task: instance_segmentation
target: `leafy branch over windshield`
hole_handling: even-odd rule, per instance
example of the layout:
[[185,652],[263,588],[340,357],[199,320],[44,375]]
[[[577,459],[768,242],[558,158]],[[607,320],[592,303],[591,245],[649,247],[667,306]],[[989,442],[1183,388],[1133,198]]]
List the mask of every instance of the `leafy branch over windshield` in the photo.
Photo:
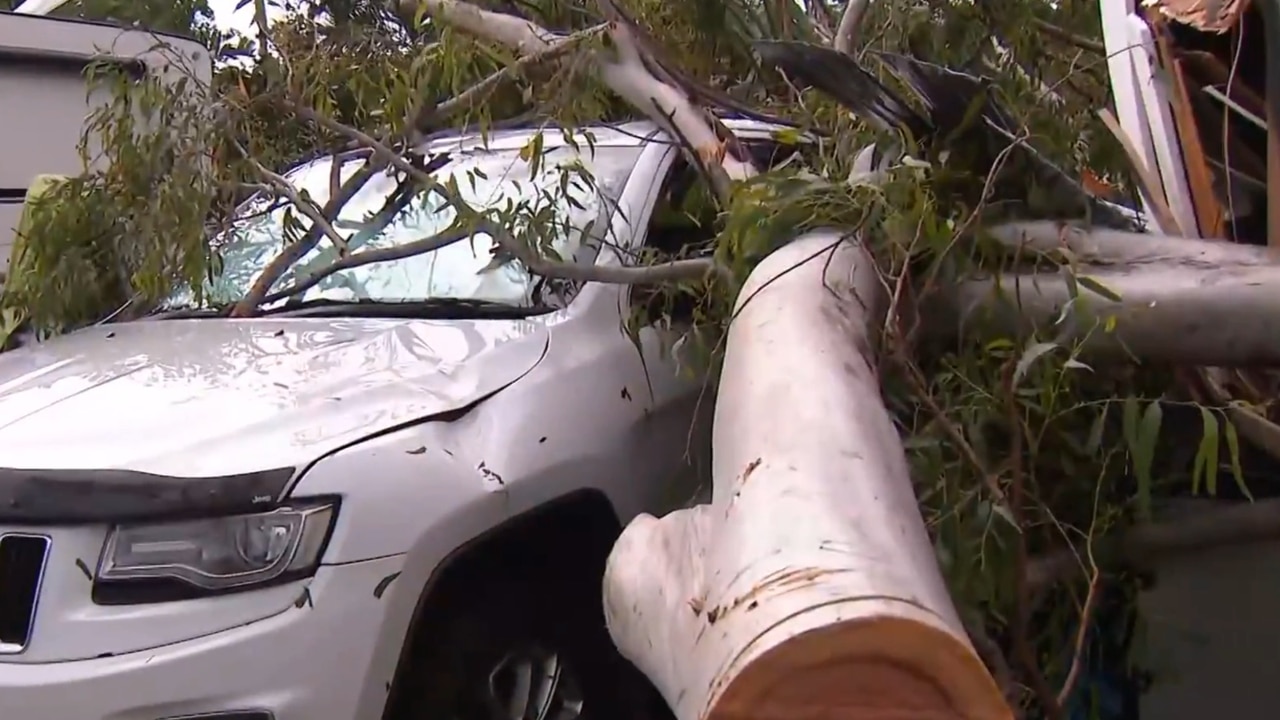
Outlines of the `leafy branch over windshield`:
[[[439,298],[477,299],[521,305],[534,304],[535,278],[503,244],[517,242],[557,262],[590,260],[609,231],[614,204],[641,150],[636,146],[560,146],[539,151],[531,140],[523,148],[443,150],[422,163],[434,186],[423,193],[415,188],[415,179],[391,166],[368,172],[368,167],[381,167],[368,153],[321,158],[283,176],[269,177],[262,194],[242,211],[250,218],[237,223],[213,245],[221,260],[221,270],[210,285],[208,300],[216,305],[240,302],[268,288],[257,304],[269,305],[290,297],[296,300],[317,297],[395,302]],[[266,273],[282,248],[298,248],[287,255],[293,262],[279,273]],[[297,202],[280,205],[278,186],[297,188]],[[348,193],[350,197],[338,212],[324,212],[319,208]],[[360,185],[346,194],[341,188]]]

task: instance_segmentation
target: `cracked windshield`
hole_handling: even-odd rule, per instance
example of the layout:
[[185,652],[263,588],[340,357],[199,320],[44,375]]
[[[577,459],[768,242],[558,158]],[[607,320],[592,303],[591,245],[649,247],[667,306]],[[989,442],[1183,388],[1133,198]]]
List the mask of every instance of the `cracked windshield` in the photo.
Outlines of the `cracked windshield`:
[[[472,150],[455,153],[432,176],[443,184],[455,183],[459,195],[471,207],[501,221],[523,242],[536,242],[556,256],[589,262],[595,255],[590,236],[602,233],[611,208],[638,156],[639,148],[580,145],[549,149],[535,162],[527,150]],[[521,306],[539,304],[537,281],[517,262],[508,261],[489,233],[481,232],[435,250],[397,259],[371,263],[329,274],[304,292],[277,300],[274,305],[314,300],[404,302],[449,298],[489,301]],[[407,193],[396,170],[377,173],[358,191],[332,225],[347,242],[351,255],[400,246],[446,231],[457,219],[457,213],[438,192]],[[216,307],[239,300],[286,243],[304,234],[310,223],[291,205],[268,199],[254,199],[241,212],[243,219],[216,244],[224,267],[209,287],[207,303]],[[340,249],[324,238],[274,283],[272,293],[288,289],[340,259]],[[333,158],[323,158],[297,168],[285,177],[321,207],[328,199]],[[363,158],[345,160],[338,185],[352,177],[365,162]],[[528,236],[532,225],[541,231],[536,238]]]

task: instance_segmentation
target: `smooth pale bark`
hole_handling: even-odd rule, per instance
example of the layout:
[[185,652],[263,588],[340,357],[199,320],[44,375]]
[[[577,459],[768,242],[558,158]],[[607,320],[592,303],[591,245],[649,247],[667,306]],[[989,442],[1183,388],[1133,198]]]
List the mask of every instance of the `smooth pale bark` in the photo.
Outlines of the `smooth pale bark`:
[[[731,180],[741,180],[754,176],[757,170],[749,159],[736,159],[718,136],[708,113],[695,104],[686,90],[663,81],[651,70],[631,29],[621,22],[613,21],[599,27],[610,37],[612,50],[597,50],[591,55],[592,65],[601,82],[693,152],[722,204],[728,204]],[[402,8],[414,12],[423,9],[437,19],[473,36],[503,45],[513,50],[524,60],[557,57],[565,44],[584,39],[579,35],[559,35],[523,18],[488,10],[462,0],[398,0]],[[577,278],[605,282],[650,283],[682,278],[693,279],[724,270],[712,260],[677,261],[653,267],[594,268],[588,272],[560,263],[542,261],[514,246],[507,248],[540,273],[549,277],[565,277],[572,272]]]
[[846,54],[852,54],[856,48],[859,31],[870,4],[870,0],[849,0],[843,13],[833,40],[833,49]]
[[[953,335],[967,324],[992,322],[1003,331],[1025,332],[1038,327],[1044,337],[1093,357],[1206,366],[1231,367],[1280,364],[1280,253],[1266,247],[1098,229],[1090,230],[1047,222],[1003,226],[992,231],[996,239],[1027,254],[1066,248],[1078,261],[1076,276],[1088,279],[1078,288],[1082,300],[1067,316],[1062,312],[1071,300],[1071,287],[1065,273],[1007,273],[999,277],[980,277],[959,283],[926,307],[929,330],[935,337]],[[1091,279],[1120,297],[1119,302],[1088,288]]]
[[[706,160],[722,145],[703,110],[696,106],[684,90],[666,83],[655,76],[645,64],[635,40],[626,29],[617,23],[612,23],[608,29],[615,51],[595,53],[595,68],[600,80],[642,114],[687,143]],[[400,0],[402,6],[413,10],[421,6],[442,21],[474,36],[507,46],[523,57],[548,52],[569,39],[516,16],[491,11],[461,0]],[[756,170],[750,163],[723,156],[718,165],[729,179],[743,179],[754,175]]]
[[992,678],[972,649],[941,578],[918,508],[900,440],[881,400],[873,342],[885,312],[885,298],[872,259],[860,246],[824,231],[811,234],[773,253],[754,270],[741,294],[729,336],[715,414],[713,502],[662,517],[640,516],[625,529],[610,558],[605,580],[605,607],[610,631],[620,650],[653,681],[681,720],[952,718],[995,720],[1012,716]]

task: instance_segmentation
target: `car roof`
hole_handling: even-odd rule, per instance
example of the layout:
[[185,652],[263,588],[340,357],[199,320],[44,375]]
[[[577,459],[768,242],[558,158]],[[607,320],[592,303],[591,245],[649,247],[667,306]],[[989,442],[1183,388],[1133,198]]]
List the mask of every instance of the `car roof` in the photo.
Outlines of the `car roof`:
[[[454,131],[428,139],[423,148],[427,153],[452,152],[484,149],[493,150],[518,149],[528,144],[532,138],[541,133],[544,147],[554,147],[574,143],[593,145],[597,147],[639,147],[649,142],[672,142],[670,135],[653,121],[644,120],[609,124],[595,124],[572,128],[567,128],[551,123],[483,131],[476,129]],[[792,126],[739,117],[720,117],[721,122],[735,134],[745,137],[769,137],[779,131],[797,129]]]

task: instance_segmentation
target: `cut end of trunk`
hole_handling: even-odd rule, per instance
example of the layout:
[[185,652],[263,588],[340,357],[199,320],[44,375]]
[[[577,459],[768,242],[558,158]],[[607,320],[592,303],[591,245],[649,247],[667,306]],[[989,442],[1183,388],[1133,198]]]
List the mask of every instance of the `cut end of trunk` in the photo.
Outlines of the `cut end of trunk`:
[[706,720],[1003,720],[1013,717],[989,673],[969,648],[948,633],[925,624],[901,618],[875,616],[824,626],[790,638],[752,661],[729,685],[706,716]]

